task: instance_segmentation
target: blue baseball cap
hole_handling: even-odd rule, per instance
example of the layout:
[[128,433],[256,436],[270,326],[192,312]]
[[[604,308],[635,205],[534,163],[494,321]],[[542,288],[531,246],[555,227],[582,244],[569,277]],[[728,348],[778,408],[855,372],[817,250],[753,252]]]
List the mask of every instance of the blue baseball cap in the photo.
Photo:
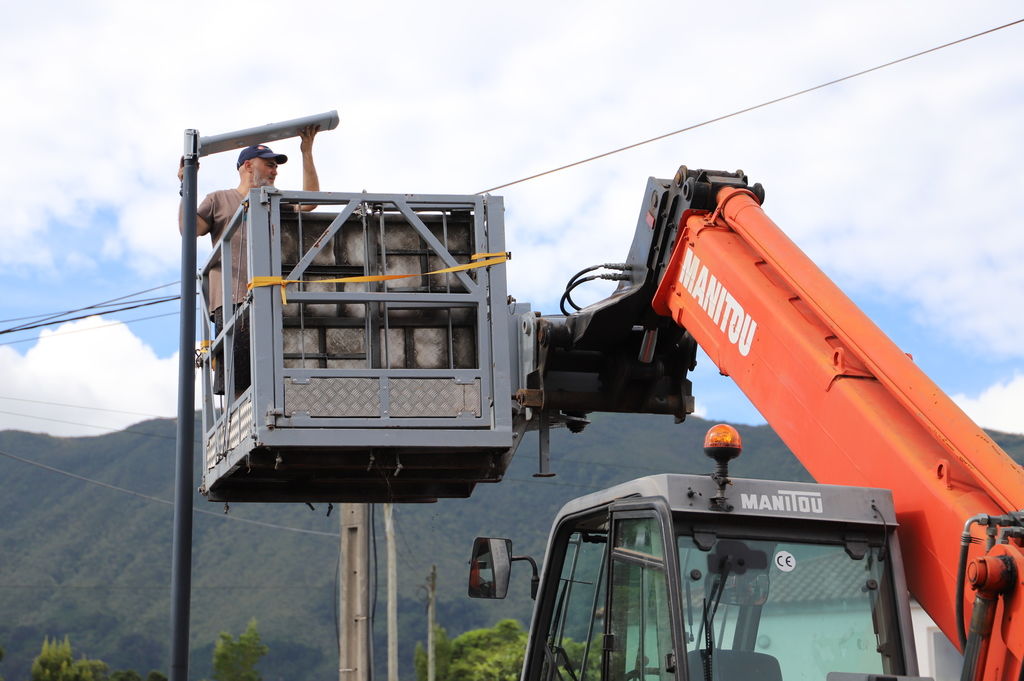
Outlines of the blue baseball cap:
[[253,145],[242,150],[239,155],[236,168],[240,168],[245,161],[255,158],[273,159],[279,164],[283,164],[287,162],[287,156],[283,154],[278,154],[274,152],[268,147],[264,145]]

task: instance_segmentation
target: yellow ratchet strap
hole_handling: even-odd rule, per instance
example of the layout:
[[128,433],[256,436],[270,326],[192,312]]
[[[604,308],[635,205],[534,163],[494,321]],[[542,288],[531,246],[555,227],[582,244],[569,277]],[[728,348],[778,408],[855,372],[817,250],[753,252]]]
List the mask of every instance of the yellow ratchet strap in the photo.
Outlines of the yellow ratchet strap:
[[511,259],[511,252],[496,252],[492,253],[477,253],[470,256],[472,262],[465,264],[423,273],[392,275],[372,275],[322,279],[313,281],[284,279],[279,276],[255,276],[247,285],[248,290],[265,286],[280,286],[282,303],[287,305],[286,288],[288,284],[317,283],[361,283],[376,282],[464,271],[503,263]]
[[210,351],[212,345],[212,341],[206,340],[201,340],[195,350],[195,364],[197,369],[201,368],[203,359]]

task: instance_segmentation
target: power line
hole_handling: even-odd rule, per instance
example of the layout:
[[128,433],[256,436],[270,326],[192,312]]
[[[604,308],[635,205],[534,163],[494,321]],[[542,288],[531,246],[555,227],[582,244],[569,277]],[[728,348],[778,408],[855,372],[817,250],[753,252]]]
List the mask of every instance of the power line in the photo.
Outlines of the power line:
[[[67,315],[82,311],[89,310],[88,314],[73,318],[78,319],[93,316],[111,311],[109,308],[114,307],[117,303],[103,303],[93,305],[88,308],[52,315],[48,315],[29,318],[29,322],[2,330],[3,333],[7,333],[44,326],[48,323],[60,323],[64,321],[72,321],[72,319],[66,319]],[[136,298],[130,303],[150,303],[165,302],[165,300],[177,300],[180,296],[155,296],[146,298]],[[127,308],[123,306],[112,311],[116,312]],[[46,320],[56,320],[51,322]]]
[[[174,502],[121,487],[76,474],[28,459],[0,450],[0,455],[25,464],[39,468],[77,480],[149,501],[173,506]],[[338,539],[339,535],[334,533],[298,528],[265,522],[241,518],[220,513],[198,509],[193,509],[193,513],[208,515],[224,519],[263,527],[319,536],[324,536]]]
[[[120,320],[94,327],[53,333],[48,336],[46,340],[79,333],[95,331],[120,324],[127,324],[178,315],[181,311],[176,311],[168,313],[127,320]],[[39,336],[31,336],[33,337],[0,343],[0,347],[30,342],[35,342],[39,340]]]
[[150,433],[134,430],[130,428],[120,428],[66,420],[29,414],[0,410],[0,414],[3,414],[46,421],[99,429],[114,432],[123,432],[164,439],[168,439],[175,440],[176,436],[163,435],[155,433]]
[[37,320],[57,317],[99,307],[161,289],[180,284],[180,280],[124,295],[82,307],[61,312],[51,313],[44,313],[22,317],[5,319],[0,319],[0,323],[7,323],[16,321],[33,320]]
[[[170,419],[171,417],[155,414],[88,406],[7,396],[0,395],[0,400],[6,400],[53,406],[149,417],[155,419]],[[170,436],[123,428],[111,427],[79,422],[0,410],[0,414],[5,414],[30,418],[34,418],[72,425],[76,425],[118,432],[128,432],[142,436],[166,439],[175,439]],[[601,466],[619,469],[652,472],[659,472],[663,469],[656,467],[631,465],[566,458],[561,458],[560,461],[567,463],[577,463]],[[516,479],[520,482],[530,482],[530,479]],[[409,548],[406,544],[403,548],[408,552]],[[201,444],[201,440],[196,439],[196,444]],[[557,484],[568,485],[569,483],[552,483]],[[587,487],[583,485],[574,485],[580,487]]]
[[394,533],[398,539],[398,544],[401,544],[402,550],[397,552],[400,559],[405,565],[407,569],[414,570],[416,569],[414,562],[415,553],[410,548],[403,532],[399,532],[399,522],[395,519],[394,526]]
[[[484,194],[525,182],[581,165],[703,127],[791,99],[908,61],[1023,23],[1023,18],[890,61],[841,77],[729,113],[634,143],[476,192],[476,194]],[[64,312],[0,320],[0,323],[30,319],[38,319],[39,323],[4,330],[0,330],[0,334],[32,329],[87,317],[91,315],[59,320],[55,318],[82,311],[99,308],[105,305],[180,283],[176,281],[88,306]],[[126,306],[109,312],[118,312],[180,299],[179,295],[154,302],[131,306]],[[178,313],[170,313],[128,321],[142,321]],[[34,338],[0,344],[0,346],[32,341]],[[83,329],[78,332],[94,329]]]
[[536,478],[520,478],[505,476],[502,481],[514,482],[528,484],[539,484],[578,488],[593,491],[600,489],[600,485],[587,485],[572,483],[561,482],[555,481],[549,478],[545,479],[542,483]]
[[0,400],[7,400],[45,405],[65,407],[131,415],[163,419],[168,417],[162,415],[131,411],[72,404],[48,401],[37,400],[26,398],[4,396],[0,395]]
[[[26,324],[5,329],[0,329],[0,335],[50,326],[97,316],[98,312],[94,311],[76,316],[57,319],[50,318],[33,324]],[[114,309],[105,311],[106,314],[113,314],[121,312],[179,300],[181,295],[176,295],[152,299],[147,302],[138,302],[131,305],[127,305]]]
[[[838,78],[729,113],[602,153],[476,192],[477,195],[491,192],[574,167],[658,141],[797,97],[945,49],[1023,23],[1023,18],[893,60]],[[33,316],[0,320],[0,323],[30,319],[37,319],[43,322],[74,313],[97,308],[115,302],[177,284],[181,281],[169,283],[73,310],[57,313],[49,313]],[[0,334],[41,327],[48,324],[38,323],[8,330],[0,330]],[[147,304],[156,304],[177,300],[179,296]],[[118,312],[143,306],[139,305],[120,308],[111,312]],[[76,317],[49,322],[55,324],[85,317]],[[142,321],[177,313],[171,313],[130,321]],[[30,341],[35,339],[27,339],[1,344],[1,346]]]
[[575,463],[584,464],[590,466],[601,466],[626,470],[644,471],[651,472],[660,473],[664,472],[664,467],[640,466],[583,460],[568,458],[559,458],[557,461],[569,463]]
[[886,68],[1001,30],[1023,23],[1024,18],[921,51],[838,78],[779,97],[698,123],[599,154],[477,192],[478,196],[587,163],[718,122],[794,98]]
[[[75,474],[0,451],[0,455],[86,482],[136,496],[151,501],[171,505],[173,502],[154,497]],[[123,429],[51,418],[35,416],[0,410],[0,413],[107,430],[118,432],[128,432],[142,436],[166,439],[175,439],[171,436],[128,429]],[[325,536],[336,537],[333,533],[309,530],[244,519],[194,508],[194,512],[267,527]],[[148,415],[135,412],[128,412],[33,400],[0,396],[0,399],[17,400],[35,403],[97,410],[140,415]],[[587,485],[550,480],[546,480],[543,484],[590,490],[596,489],[594,485]],[[407,567],[412,567],[406,554],[413,553],[402,535],[403,551],[401,557]],[[610,467],[654,471],[659,469],[644,467],[597,463]],[[519,478],[508,476],[505,480],[519,483],[536,484],[538,480],[531,478]],[[562,459],[567,462],[582,462],[574,459]],[[593,466],[595,462],[585,462]],[[196,444],[201,444],[197,439]]]
[[[94,428],[108,431],[114,433],[131,433],[139,436],[174,440],[177,436],[166,435],[127,428],[104,426],[67,420],[8,411],[0,410],[0,414],[4,414],[53,422]],[[34,400],[23,400],[23,401],[75,408],[91,408],[78,405],[73,405]],[[149,416],[148,414],[141,414],[137,412],[132,412],[97,408],[93,408],[102,411]],[[173,417],[158,416],[152,415],[158,419],[173,420]],[[201,439],[196,438],[193,442],[197,445],[202,446]],[[0,397],[0,399],[19,399],[13,398]]]

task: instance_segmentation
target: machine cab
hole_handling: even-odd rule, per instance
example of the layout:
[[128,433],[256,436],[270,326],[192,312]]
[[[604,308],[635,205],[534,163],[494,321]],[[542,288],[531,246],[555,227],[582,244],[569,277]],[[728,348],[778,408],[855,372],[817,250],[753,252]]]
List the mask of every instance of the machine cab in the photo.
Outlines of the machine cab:
[[[886,490],[732,479],[724,508],[714,502],[719,488],[706,476],[664,475],[640,479],[570,502],[559,515],[550,538],[526,656],[524,679],[542,681],[614,681],[827,679],[829,674],[902,675],[918,673],[891,497]],[[488,545],[487,570],[506,565],[499,542]],[[486,574],[481,578],[500,583],[501,574]]]

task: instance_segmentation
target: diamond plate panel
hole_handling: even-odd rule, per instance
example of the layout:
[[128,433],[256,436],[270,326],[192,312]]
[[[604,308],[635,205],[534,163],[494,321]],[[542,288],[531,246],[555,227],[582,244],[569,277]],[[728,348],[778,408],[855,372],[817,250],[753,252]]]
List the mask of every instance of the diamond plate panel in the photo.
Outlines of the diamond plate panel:
[[230,414],[227,419],[221,421],[208,438],[205,444],[205,462],[208,469],[213,469],[221,460],[225,458],[228,452],[239,444],[252,432],[253,424],[253,410],[251,398],[248,397],[241,403]]
[[460,384],[449,378],[391,378],[388,382],[390,408],[389,413],[392,417],[450,418],[465,414],[481,415],[480,396],[480,379],[475,379],[471,384]]
[[381,411],[379,391],[379,378],[326,377],[324,378],[311,378],[308,383],[296,383],[290,380],[285,379],[285,413],[289,416],[297,412],[308,412],[310,417],[379,417]]
[[229,418],[228,435],[228,440],[225,453],[235,447],[251,432],[253,424],[253,413],[251,397],[247,397],[231,414]]
[[208,470],[214,468],[219,459],[223,456],[223,448],[219,446],[223,439],[223,423],[214,429],[213,434],[206,440],[205,458],[205,462]]

